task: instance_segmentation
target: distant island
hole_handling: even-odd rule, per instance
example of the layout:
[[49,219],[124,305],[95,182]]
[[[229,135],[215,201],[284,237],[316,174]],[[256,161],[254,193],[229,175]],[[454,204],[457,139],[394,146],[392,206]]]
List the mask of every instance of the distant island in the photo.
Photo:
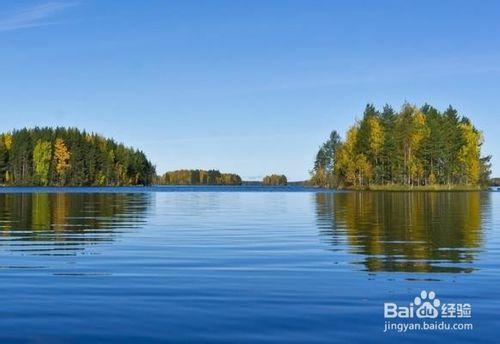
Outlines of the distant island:
[[490,156],[481,157],[481,148],[483,141],[482,133],[476,129],[469,119],[459,115],[457,111],[450,106],[443,113],[428,104],[420,108],[406,103],[398,113],[387,105],[380,112],[370,103],[365,109],[362,119],[358,121],[347,131],[345,140],[341,140],[340,135],[334,130],[329,138],[320,148],[316,156],[311,181],[314,186],[336,188],[398,190],[416,189],[429,190],[451,189],[464,190],[486,188],[490,183]]
[[231,173],[222,173],[218,170],[204,170],[196,169],[194,170],[179,170],[166,172],[163,176],[158,177],[157,183],[165,185],[242,185],[242,180],[239,175]]
[[150,185],[155,175],[155,168],[143,152],[129,148],[112,140],[93,133],[89,133],[72,128],[40,128],[24,129],[0,134],[0,184],[16,186],[110,186],[133,185]]
[[287,185],[287,178],[285,175],[271,174],[273,175],[268,175],[263,178],[262,183],[264,185],[276,186],[283,185]]

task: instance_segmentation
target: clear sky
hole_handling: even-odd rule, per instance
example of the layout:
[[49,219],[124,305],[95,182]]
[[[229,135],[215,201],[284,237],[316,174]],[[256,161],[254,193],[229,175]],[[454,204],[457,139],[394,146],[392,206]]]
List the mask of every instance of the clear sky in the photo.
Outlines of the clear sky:
[[293,181],[307,178],[317,149],[333,128],[342,132],[359,117],[368,101],[380,107],[387,102],[398,109],[405,100],[418,106],[427,102],[441,109],[450,104],[469,117],[485,136],[484,153],[493,155],[493,174],[500,177],[500,107],[495,102],[500,99],[500,1],[286,1],[282,0],[242,1],[87,1],[55,2],[2,0],[0,6],[0,131],[29,126],[74,126],[97,132],[143,150],[157,166],[158,172],[181,168],[214,168],[239,174],[245,179],[259,179],[267,173],[284,173]]

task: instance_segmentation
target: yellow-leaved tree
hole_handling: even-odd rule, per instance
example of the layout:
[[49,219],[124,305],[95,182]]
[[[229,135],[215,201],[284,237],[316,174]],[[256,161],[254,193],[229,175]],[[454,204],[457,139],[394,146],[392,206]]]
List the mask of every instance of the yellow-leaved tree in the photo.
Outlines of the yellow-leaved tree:
[[69,160],[71,155],[63,139],[58,138],[55,142],[54,149],[54,157],[55,167],[57,175],[57,183],[60,185],[64,185],[66,180],[66,173],[70,166]]
[[[3,142],[6,150],[8,153],[11,149],[12,145],[12,135],[11,133],[7,133],[3,135]],[[5,182],[9,183],[11,180],[11,175],[9,170],[7,169],[5,169],[5,174],[4,178]]]
[[337,172],[345,175],[345,181],[349,184],[356,186],[357,182],[356,169],[356,163],[355,144],[357,139],[358,131],[358,127],[354,126],[348,130],[345,143],[341,146],[338,152],[337,163],[336,169],[338,170]]
[[420,167],[417,161],[415,161],[416,156],[420,147],[420,144],[428,134],[428,129],[426,126],[426,120],[424,115],[420,110],[413,106],[409,105],[405,105],[400,115],[397,119],[397,125],[396,129],[399,135],[399,140],[402,148],[404,169],[406,173],[406,184],[412,185],[415,178],[418,178],[420,174]]
[[481,133],[474,128],[471,123],[461,123],[460,126],[464,138],[466,143],[462,147],[459,156],[460,162],[465,173],[466,183],[474,185],[478,183],[480,176],[481,169],[480,162],[480,148],[483,139]]

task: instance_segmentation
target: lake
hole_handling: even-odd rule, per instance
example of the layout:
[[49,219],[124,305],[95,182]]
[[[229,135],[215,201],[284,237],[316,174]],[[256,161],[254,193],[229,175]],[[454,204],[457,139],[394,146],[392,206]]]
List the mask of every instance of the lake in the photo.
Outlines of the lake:
[[[327,192],[296,187],[250,187],[65,188],[2,188],[0,192],[0,341],[75,342],[286,342],[399,342],[403,340],[495,342],[500,321],[500,192]],[[409,305],[422,290],[433,291],[441,303],[468,304],[473,308],[470,317],[449,319],[451,323],[468,322],[473,324],[473,330],[385,332],[384,302]]]

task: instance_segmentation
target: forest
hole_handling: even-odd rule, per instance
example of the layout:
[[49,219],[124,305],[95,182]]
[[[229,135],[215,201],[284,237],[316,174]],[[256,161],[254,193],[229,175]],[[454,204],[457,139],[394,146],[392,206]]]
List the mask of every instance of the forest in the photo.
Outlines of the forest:
[[109,186],[132,185],[150,185],[155,175],[155,168],[143,152],[129,148],[123,145],[94,133],[89,133],[73,128],[62,128],[39,128],[15,130],[11,132],[0,134],[0,185],[73,186]]
[[264,177],[262,181],[262,184],[267,185],[287,185],[287,177],[284,175],[272,174]]
[[399,112],[387,105],[380,111],[368,103],[361,119],[348,129],[343,141],[337,131],[333,131],[328,139],[319,149],[316,156],[312,173],[311,183],[316,186],[332,188],[389,188],[393,186],[400,186],[409,188],[430,186],[451,188],[458,185],[473,188],[486,187],[490,181],[490,156],[481,156],[481,148],[483,141],[482,134],[467,117],[461,115],[451,106],[442,112],[427,104],[419,108],[409,104],[404,104]]
[[239,185],[243,182],[239,175],[230,173],[222,173],[218,170],[202,170],[198,169],[192,170],[183,169],[183,170],[170,171],[166,173],[157,180],[158,184],[171,185]]

